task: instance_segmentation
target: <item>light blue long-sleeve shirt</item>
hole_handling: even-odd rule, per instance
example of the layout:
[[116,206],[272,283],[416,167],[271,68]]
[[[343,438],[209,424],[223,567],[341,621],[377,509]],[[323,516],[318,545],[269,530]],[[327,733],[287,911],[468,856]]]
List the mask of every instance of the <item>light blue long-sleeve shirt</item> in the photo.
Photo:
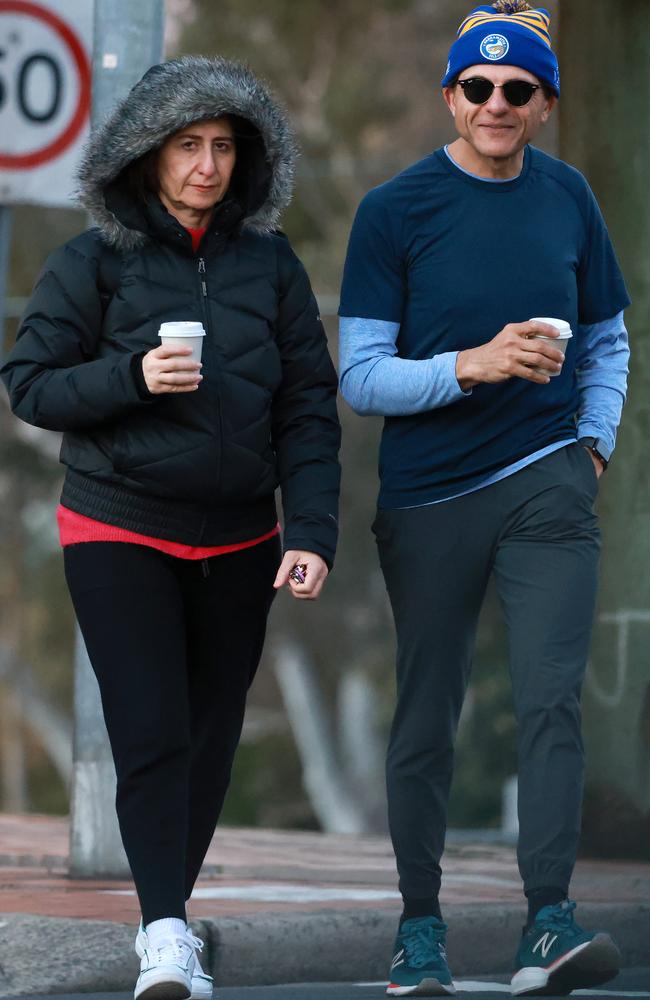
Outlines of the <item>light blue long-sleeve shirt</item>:
[[[397,357],[398,323],[341,316],[339,328],[339,364],[341,392],[352,408],[361,415],[397,416],[417,413],[447,405],[471,394],[460,389],[455,371],[457,352],[447,352],[422,361]],[[629,353],[628,338],[622,311],[612,318],[593,325],[579,326],[577,332],[576,372],[580,401],[577,416],[576,437],[555,442],[498,471],[471,489],[455,495],[459,496],[491,484],[516,472],[535,461],[583,436],[599,438],[599,449],[607,460],[614,449],[617,429],[626,395]]]

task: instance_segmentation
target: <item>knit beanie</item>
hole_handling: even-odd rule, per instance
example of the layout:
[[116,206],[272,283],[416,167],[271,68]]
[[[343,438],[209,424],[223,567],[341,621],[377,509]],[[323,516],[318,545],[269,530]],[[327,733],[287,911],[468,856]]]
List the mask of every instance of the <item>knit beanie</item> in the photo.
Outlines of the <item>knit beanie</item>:
[[559,98],[560,92],[560,77],[557,59],[551,48],[551,41],[549,32],[550,16],[546,9],[532,9],[524,0],[497,0],[491,5],[478,6],[460,23],[457,40],[452,45],[442,87],[448,86],[467,67],[478,64],[496,64],[500,62],[525,69],[551,88]]

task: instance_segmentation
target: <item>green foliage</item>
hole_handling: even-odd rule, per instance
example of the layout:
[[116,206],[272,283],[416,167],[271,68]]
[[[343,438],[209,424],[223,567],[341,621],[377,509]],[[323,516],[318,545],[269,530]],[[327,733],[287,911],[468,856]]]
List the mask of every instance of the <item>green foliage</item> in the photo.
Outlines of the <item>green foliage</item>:
[[31,739],[27,745],[27,764],[29,780],[28,793],[30,811],[38,813],[60,815],[67,815],[69,811],[69,799],[68,792],[59,775],[37,741]]
[[506,631],[495,587],[489,585],[477,632],[475,654],[466,702],[460,722],[449,811],[449,825],[456,828],[497,827],[501,826],[502,790],[504,782],[517,772],[516,722],[514,715],[509,673]]
[[253,744],[243,742],[238,748],[234,763],[231,782],[222,813],[221,822],[228,825],[243,825],[282,828],[315,829],[317,825],[302,791],[300,764],[292,738],[287,733],[269,736]]
[[516,730],[509,687],[506,662],[480,659],[476,665],[468,703],[472,706],[470,716],[460,731],[456,754],[456,762],[449,809],[449,826],[461,828],[486,827],[500,827],[502,788],[505,780],[517,772],[516,741]]

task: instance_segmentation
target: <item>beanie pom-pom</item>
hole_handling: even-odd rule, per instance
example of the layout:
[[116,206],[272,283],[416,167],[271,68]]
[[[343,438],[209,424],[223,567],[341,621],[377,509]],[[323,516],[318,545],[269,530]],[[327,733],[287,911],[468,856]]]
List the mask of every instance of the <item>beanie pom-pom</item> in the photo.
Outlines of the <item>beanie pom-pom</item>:
[[533,9],[525,0],[495,0],[497,1],[492,5],[497,13],[510,15],[512,14],[529,11]]

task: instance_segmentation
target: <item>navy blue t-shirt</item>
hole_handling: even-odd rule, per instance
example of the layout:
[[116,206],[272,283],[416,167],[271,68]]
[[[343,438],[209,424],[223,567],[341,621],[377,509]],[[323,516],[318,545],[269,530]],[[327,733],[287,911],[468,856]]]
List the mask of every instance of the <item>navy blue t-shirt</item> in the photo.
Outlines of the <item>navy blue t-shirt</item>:
[[574,436],[578,398],[575,365],[577,327],[612,318],[630,303],[601,212],[586,181],[578,171],[532,147],[526,147],[522,171],[516,179],[494,185],[458,170],[442,148],[369,193],[360,204],[350,236],[339,314],[400,323],[397,345],[399,357],[424,360],[440,353],[477,347],[491,340],[507,323],[523,322],[534,316],[551,316],[569,321],[573,332],[561,374],[542,386],[517,377],[497,384],[479,384],[469,395],[446,406],[413,415],[386,418],[380,453],[380,507],[401,507],[441,500],[478,484],[497,471],[550,444]]

